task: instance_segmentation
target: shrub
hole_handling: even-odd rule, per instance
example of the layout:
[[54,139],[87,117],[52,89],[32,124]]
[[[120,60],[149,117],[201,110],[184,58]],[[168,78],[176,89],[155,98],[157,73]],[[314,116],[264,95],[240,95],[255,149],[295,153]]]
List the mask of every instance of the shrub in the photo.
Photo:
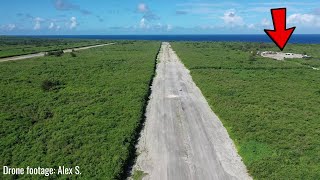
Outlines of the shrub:
[[250,61],[256,61],[256,58],[254,54],[250,54],[249,58],[247,59]]
[[76,53],[72,52],[70,53],[72,57],[77,57]]
[[41,88],[45,91],[49,91],[53,90],[58,89],[58,86],[62,85],[62,83],[58,81],[44,80],[42,83]]

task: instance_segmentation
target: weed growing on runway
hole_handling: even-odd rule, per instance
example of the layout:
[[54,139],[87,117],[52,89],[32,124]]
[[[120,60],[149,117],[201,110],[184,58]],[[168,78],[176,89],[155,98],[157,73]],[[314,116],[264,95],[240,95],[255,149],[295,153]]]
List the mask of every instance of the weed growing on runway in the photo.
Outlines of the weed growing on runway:
[[301,59],[286,61],[278,61],[257,56],[254,57],[255,61],[250,57],[252,51],[263,50],[273,50],[267,43],[259,49],[259,43],[229,43],[225,42],[215,43],[200,43],[186,42],[184,43],[172,43],[174,49],[187,67],[191,70],[192,77],[202,91],[215,113],[217,113],[234,141],[251,175],[257,179],[319,179],[320,175],[320,92],[320,72],[309,67],[319,65],[319,45],[288,45],[285,50],[289,52],[303,53],[303,50],[314,58],[309,60]]
[[[157,42],[129,42],[123,43],[119,42],[115,45],[95,48],[77,52],[77,57],[72,57],[67,53],[60,57],[50,56],[34,59],[0,63],[0,70],[0,160],[0,164],[15,167],[53,167],[62,166],[71,167],[80,166],[81,179],[95,179],[99,177],[106,179],[112,179],[119,178],[123,171],[143,114],[143,108],[146,103],[146,96],[149,90],[149,83],[154,73],[154,67],[155,57],[161,44]],[[72,176],[61,176],[61,178],[76,178]],[[41,175],[32,177],[42,179]],[[0,172],[0,180],[4,176]]]
[[132,175],[133,180],[142,180],[144,176],[148,175],[142,171],[138,170],[136,170],[135,172],[134,170],[133,177]]

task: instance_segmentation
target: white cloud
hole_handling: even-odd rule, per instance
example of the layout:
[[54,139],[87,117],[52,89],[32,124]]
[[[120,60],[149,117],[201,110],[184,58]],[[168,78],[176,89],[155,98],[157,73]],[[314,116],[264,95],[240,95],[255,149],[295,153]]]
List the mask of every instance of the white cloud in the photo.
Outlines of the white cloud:
[[122,29],[122,30],[130,28],[134,29],[141,32],[168,32],[172,30],[173,28],[174,27],[170,24],[163,24],[160,22],[156,22],[150,21],[145,18],[142,18],[137,25],[130,27],[123,28],[121,27],[116,29]]
[[8,24],[7,26],[7,30],[10,31],[14,30],[16,27],[16,25],[14,24]]
[[52,21],[49,25],[48,29],[51,30],[56,30],[56,31],[60,30],[60,26],[58,25],[53,22]]
[[11,31],[15,29],[16,29],[16,25],[14,24],[8,24],[0,26],[0,29],[6,31]]
[[271,26],[271,22],[267,19],[266,18],[262,19],[261,24],[263,27],[267,27]]
[[76,17],[71,17],[70,22],[70,24],[69,28],[71,29],[75,29],[78,25]]
[[42,22],[45,20],[39,17],[36,17],[34,20],[35,24],[33,29],[36,30],[42,29],[41,28],[41,22]]
[[225,24],[228,25],[235,26],[233,25],[239,26],[244,25],[244,22],[242,17],[237,15],[235,10],[234,9],[230,9],[225,12],[223,17],[220,18],[223,19]]
[[48,28],[51,29],[53,29],[55,26],[53,22],[51,22]]
[[54,6],[57,10],[64,11],[78,11],[84,15],[91,15],[92,13],[92,12],[86,9],[81,9],[79,5],[75,4],[72,3],[67,0],[54,0]]
[[249,24],[246,26],[250,29],[255,29],[257,27],[253,24]]
[[320,26],[320,16],[318,16],[311,14],[304,14],[296,13],[298,14],[293,14],[288,17],[287,22],[290,24],[296,25],[309,26]]
[[142,29],[148,28],[147,22],[145,18],[142,18],[140,21],[139,27]]
[[151,10],[149,8],[146,4],[142,3],[141,3],[139,4],[138,4],[137,8],[137,12],[142,13],[140,14],[144,14],[143,15],[142,19],[143,18],[148,21],[158,20],[161,18],[157,15]]
[[177,7],[176,14],[191,14],[204,15],[207,17],[211,18],[215,18],[220,17],[216,15],[224,11],[223,9],[226,7],[233,8],[237,8],[241,7],[241,4],[237,3],[229,2],[218,2],[210,3],[192,2],[188,2],[186,3],[180,3],[176,5]]
[[34,25],[34,30],[38,30],[42,27],[41,26],[40,22],[36,22],[35,27]]
[[146,4],[142,3],[141,3],[137,5],[139,6],[137,8],[138,12],[144,13],[148,11],[149,11],[148,6]]

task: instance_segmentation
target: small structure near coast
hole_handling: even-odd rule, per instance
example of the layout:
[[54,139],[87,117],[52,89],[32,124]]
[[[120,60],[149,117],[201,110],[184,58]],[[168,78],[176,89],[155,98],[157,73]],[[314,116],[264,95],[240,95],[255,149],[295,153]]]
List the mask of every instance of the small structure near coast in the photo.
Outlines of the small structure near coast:
[[273,58],[271,59],[281,60],[297,58],[299,59],[300,58],[311,58],[311,56],[301,54],[289,53],[278,52],[270,51],[265,51],[263,52],[258,52],[258,55],[259,53],[262,57]]

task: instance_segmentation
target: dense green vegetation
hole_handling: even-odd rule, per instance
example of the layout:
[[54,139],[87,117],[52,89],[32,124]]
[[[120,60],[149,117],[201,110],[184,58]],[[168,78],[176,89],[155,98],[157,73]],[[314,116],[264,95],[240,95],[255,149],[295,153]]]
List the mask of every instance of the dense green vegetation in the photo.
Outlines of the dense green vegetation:
[[303,59],[296,59],[288,61],[279,61],[255,56],[253,51],[270,50],[276,50],[276,46],[270,44],[248,43],[208,43],[178,42],[172,44],[174,49],[191,72],[193,79],[202,91],[214,111],[218,114],[236,145],[251,175],[256,179],[320,179],[320,71],[314,70],[308,65],[320,65],[320,45],[288,45],[285,51],[290,52],[301,53],[305,52],[315,58],[309,60]]
[[[64,54],[60,57],[50,56],[34,59],[10,62],[4,62],[0,64],[0,167],[5,165],[13,167],[55,167],[62,166],[71,167],[80,166],[81,176],[57,176],[63,179],[69,178],[96,179],[103,177],[103,179],[113,179],[120,178],[128,161],[139,126],[143,117],[143,113],[149,91],[149,84],[154,73],[155,57],[159,49],[160,43],[156,42],[119,42],[115,45],[102,47],[75,52],[76,58],[69,53]],[[7,178],[11,180],[12,176],[4,176],[1,171],[0,179]],[[31,177],[24,175],[19,177],[28,179]],[[32,176],[43,180],[44,176]],[[55,179],[57,174],[50,177]]]
[[0,36],[0,58],[3,57],[8,57],[12,56],[19,55],[34,53],[46,51],[60,50],[63,49],[80,47],[99,44],[106,43],[106,41],[102,40],[91,40],[69,39],[54,39],[36,38],[20,37],[16,37]]

